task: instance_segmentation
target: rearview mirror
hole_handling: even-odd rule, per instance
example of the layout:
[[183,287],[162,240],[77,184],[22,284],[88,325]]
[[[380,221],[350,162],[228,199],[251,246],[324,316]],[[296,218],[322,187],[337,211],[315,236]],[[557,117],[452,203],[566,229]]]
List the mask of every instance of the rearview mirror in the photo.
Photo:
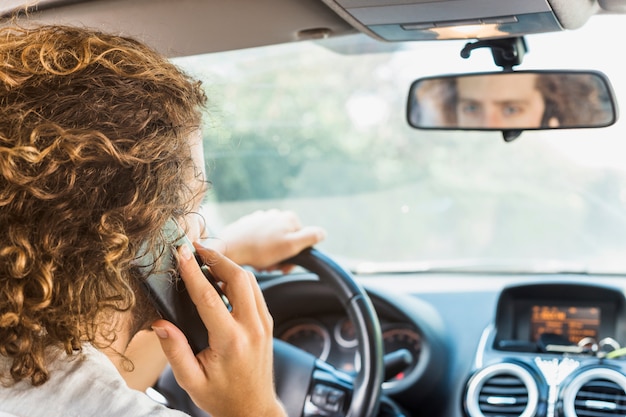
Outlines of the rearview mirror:
[[408,121],[411,126],[424,129],[514,130],[553,129],[605,127],[616,122],[617,112],[613,91],[606,76],[597,71],[516,71],[508,72],[480,73],[423,78],[413,82],[410,89],[407,110]]

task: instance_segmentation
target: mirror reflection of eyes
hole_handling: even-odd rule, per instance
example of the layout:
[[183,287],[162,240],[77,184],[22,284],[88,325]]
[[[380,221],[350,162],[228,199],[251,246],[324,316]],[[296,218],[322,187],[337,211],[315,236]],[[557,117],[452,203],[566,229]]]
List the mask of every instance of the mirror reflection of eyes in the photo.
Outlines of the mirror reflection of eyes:
[[[505,116],[513,116],[518,115],[522,113],[526,110],[526,106],[522,104],[508,103],[496,105],[500,109],[500,113]],[[474,114],[483,112],[484,107],[481,103],[474,101],[464,100],[459,103],[459,110],[465,114]]]
[[578,71],[523,71],[468,74],[426,78],[415,81],[411,86],[407,109],[408,121],[412,127],[432,129],[470,129],[491,130],[514,129],[518,130],[537,129],[605,127],[613,124],[617,119],[617,111],[612,87],[605,75],[596,71]]
[[466,100],[468,101],[461,101],[459,107],[461,112],[468,115],[481,113],[482,111],[482,106],[477,102]]
[[[494,106],[498,109],[498,113],[504,118],[508,118],[517,117],[525,113],[527,109],[527,106],[520,104],[511,104],[505,103]],[[472,101],[462,101],[459,106],[459,112],[465,115],[469,116],[473,116],[480,115],[486,112],[484,107],[481,103]]]
[[507,117],[514,117],[519,115],[525,112],[526,109],[525,106],[518,104],[506,104],[502,105],[502,114]]

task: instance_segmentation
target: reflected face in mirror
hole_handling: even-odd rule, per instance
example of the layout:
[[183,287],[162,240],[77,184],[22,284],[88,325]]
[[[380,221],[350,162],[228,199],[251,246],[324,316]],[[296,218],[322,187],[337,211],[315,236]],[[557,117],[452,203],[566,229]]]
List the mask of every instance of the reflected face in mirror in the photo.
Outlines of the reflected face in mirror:
[[423,78],[414,82],[410,90],[407,110],[408,120],[412,127],[432,129],[504,130],[554,129],[610,126],[616,121],[617,113],[611,86],[603,74],[593,71],[558,71],[526,71],[467,74]]
[[[530,73],[524,74],[509,74],[513,77],[504,74],[500,77],[480,76],[461,78],[457,80],[457,99],[456,112],[459,125],[468,128],[485,128],[512,129],[520,126],[531,127],[537,127],[541,125],[545,109],[545,103],[542,93],[537,87],[537,75]],[[558,127],[558,120],[554,118],[549,121],[551,127]]]

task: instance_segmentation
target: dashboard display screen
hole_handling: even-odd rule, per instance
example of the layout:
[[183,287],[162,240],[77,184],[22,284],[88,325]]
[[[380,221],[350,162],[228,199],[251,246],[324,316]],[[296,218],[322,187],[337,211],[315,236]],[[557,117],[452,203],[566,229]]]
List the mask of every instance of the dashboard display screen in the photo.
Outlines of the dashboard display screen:
[[547,333],[560,335],[568,339],[571,343],[576,344],[582,339],[586,337],[597,339],[600,327],[600,308],[596,307],[565,306],[533,305],[531,309],[530,328],[532,341],[537,341],[542,334]]

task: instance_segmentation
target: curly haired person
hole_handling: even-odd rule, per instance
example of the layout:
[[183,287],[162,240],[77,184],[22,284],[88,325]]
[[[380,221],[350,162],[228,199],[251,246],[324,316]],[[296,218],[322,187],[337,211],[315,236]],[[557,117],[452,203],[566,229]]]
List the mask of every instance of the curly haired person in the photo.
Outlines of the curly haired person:
[[[233,315],[223,305],[185,246],[179,248],[179,271],[212,337],[211,347],[194,356],[181,330],[159,317],[141,288],[142,273],[133,264],[144,247],[156,250],[167,237],[161,230],[171,217],[179,220],[192,240],[200,239],[201,227],[193,218],[207,186],[202,160],[201,117],[207,98],[199,82],[187,76],[160,54],[136,40],[85,29],[62,26],[0,28],[0,228],[3,237],[0,243],[0,416],[96,415],[101,416],[174,416],[183,414],[155,403],[140,391],[130,388],[122,376],[122,367],[132,361],[126,350],[135,335],[149,333],[155,335],[178,380],[197,405],[215,417],[286,415],[275,393],[272,377],[272,320],[253,274],[239,267],[235,252],[227,256],[196,244],[196,249],[221,281],[233,307]],[[260,267],[266,267],[322,239],[319,230],[307,230],[295,243],[275,249]],[[292,223],[294,228],[270,230],[275,242],[285,243],[287,233],[302,230],[292,216],[280,224]]]

